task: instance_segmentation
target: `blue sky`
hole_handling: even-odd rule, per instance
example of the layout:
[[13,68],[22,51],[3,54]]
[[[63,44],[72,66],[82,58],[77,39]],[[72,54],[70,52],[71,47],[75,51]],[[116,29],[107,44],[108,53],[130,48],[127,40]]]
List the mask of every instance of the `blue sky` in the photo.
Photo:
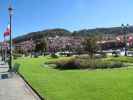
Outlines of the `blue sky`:
[[[133,0],[13,0],[14,13],[13,18],[13,37],[14,37],[25,34],[29,32],[37,31],[46,29],[59,28],[64,28],[70,30],[70,31],[83,29],[88,28],[104,27],[119,26],[123,23],[126,24],[133,24]],[[7,9],[8,5],[8,0],[0,0],[0,39],[2,39],[3,35],[2,35],[7,26],[8,22],[8,13]]]

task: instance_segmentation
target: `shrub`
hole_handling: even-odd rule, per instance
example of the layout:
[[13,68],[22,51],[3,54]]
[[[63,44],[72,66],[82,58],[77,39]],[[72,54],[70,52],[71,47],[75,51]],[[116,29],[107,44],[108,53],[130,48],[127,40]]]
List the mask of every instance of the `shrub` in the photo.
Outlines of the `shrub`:
[[112,55],[115,57],[119,57],[120,54],[118,53],[120,52],[114,51],[113,50]]
[[84,60],[85,59],[81,59],[79,60],[78,58],[77,62],[78,62],[80,66],[78,68],[82,69],[86,69],[90,67],[88,66],[89,64],[89,62]]
[[85,55],[79,55],[75,57],[78,59],[88,59],[89,57],[89,55],[87,54],[83,54]]
[[99,60],[95,61],[94,67],[93,65],[92,68],[97,69],[104,69],[108,68],[111,63],[107,61],[106,61]]
[[65,60],[60,60],[52,63],[56,64],[56,68],[59,69],[102,69],[113,68],[117,68],[124,67],[124,64],[121,62],[116,62],[104,60],[94,59],[87,59],[89,60],[82,59],[73,58]]
[[56,68],[61,69],[79,69],[80,65],[81,64],[76,61],[74,60],[76,59],[70,59],[68,60],[56,62]]
[[129,51],[133,51],[133,48],[128,48]]
[[101,52],[102,58],[106,58],[107,57],[107,53],[102,52],[102,54]]
[[108,60],[112,61],[117,62],[129,63],[133,63],[133,58],[131,57],[116,57],[118,58],[113,57]]
[[93,64],[92,66],[92,64],[88,65],[92,67],[89,68],[100,69],[113,68],[118,68],[126,66],[121,62],[116,62],[110,61],[100,60],[96,60]]
[[23,56],[21,55],[23,54],[13,54],[13,58],[16,59]]
[[126,66],[121,62],[112,62],[110,68],[118,68]]
[[37,52],[34,53],[34,58],[38,58],[39,57],[39,53]]
[[43,56],[46,56],[50,54],[48,52],[44,52]]
[[[105,53],[98,53],[100,54],[95,54],[94,57],[95,59],[106,58],[107,56],[107,54]],[[86,60],[90,58],[90,56],[86,54],[83,55],[77,56],[76,57],[76,58],[81,59],[86,59]]]
[[53,53],[52,55],[51,53],[51,57],[54,58],[58,58],[58,56],[57,55]]
[[38,54],[37,56],[35,53],[34,58],[38,58]]
[[66,56],[69,57],[73,55],[71,53],[67,53]]

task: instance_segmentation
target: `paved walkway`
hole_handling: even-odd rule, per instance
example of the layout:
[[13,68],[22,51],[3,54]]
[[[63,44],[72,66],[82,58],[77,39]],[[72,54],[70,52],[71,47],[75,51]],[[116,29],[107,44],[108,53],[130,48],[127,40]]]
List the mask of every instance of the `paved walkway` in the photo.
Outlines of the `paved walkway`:
[[[38,97],[28,86],[19,76],[15,74],[11,74],[5,71],[9,70],[8,69],[8,65],[3,63],[3,62],[0,61],[0,100],[40,100]],[[5,75],[8,74],[9,78],[5,79],[2,79],[1,77],[4,73]]]

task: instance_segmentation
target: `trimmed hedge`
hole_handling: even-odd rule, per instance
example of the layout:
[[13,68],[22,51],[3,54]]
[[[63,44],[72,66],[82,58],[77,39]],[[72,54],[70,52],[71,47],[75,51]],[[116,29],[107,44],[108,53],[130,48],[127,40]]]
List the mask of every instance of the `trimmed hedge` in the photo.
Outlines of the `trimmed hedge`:
[[116,57],[118,58],[113,57],[108,60],[112,61],[117,62],[129,63],[133,63],[133,57]]
[[51,62],[57,66],[54,68],[61,69],[65,69],[63,70],[68,69],[101,69],[114,68],[118,68],[126,66],[121,62],[117,62],[104,60],[94,59],[84,59],[70,58],[72,59],[61,60],[55,61],[57,62]]
[[89,68],[94,69],[101,69],[114,68],[118,68],[126,66],[121,62],[116,62],[104,60],[94,59],[96,60],[92,59],[87,60],[89,61],[82,60],[84,61],[79,60],[80,64],[80,68],[83,69]]
[[96,61],[93,67],[96,69],[100,68],[99,69],[113,68],[118,68],[126,66],[121,62],[117,62],[109,61],[104,61],[100,60],[102,61]]

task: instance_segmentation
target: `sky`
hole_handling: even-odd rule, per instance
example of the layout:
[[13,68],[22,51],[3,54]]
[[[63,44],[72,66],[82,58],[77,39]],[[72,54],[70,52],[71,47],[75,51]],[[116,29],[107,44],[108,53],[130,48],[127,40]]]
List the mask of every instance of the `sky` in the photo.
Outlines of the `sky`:
[[[12,0],[13,8],[14,8],[13,15],[13,25],[12,23],[13,29],[13,37],[20,36],[27,33],[37,31],[48,29],[59,28],[63,28],[67,29],[71,31],[77,30],[94,28],[105,27],[112,27],[119,26],[123,23],[124,24],[128,24],[132,25],[133,23],[133,0]],[[9,4],[9,0],[0,0],[0,40],[4,39],[3,38],[3,33],[6,29],[7,26],[9,22],[8,10],[7,9]]]

